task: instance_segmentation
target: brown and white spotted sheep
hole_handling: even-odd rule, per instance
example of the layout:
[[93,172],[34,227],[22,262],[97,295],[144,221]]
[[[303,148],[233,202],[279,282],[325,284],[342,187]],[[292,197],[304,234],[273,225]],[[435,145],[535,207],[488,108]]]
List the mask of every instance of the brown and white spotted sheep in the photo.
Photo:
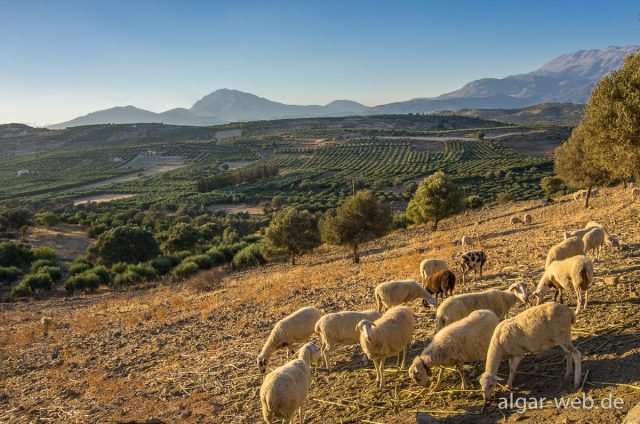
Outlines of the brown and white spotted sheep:
[[479,272],[480,279],[482,277],[482,273],[483,267],[486,261],[486,254],[482,251],[471,251],[464,253],[461,257],[462,283],[465,284],[465,276],[468,271],[473,270],[475,275]]

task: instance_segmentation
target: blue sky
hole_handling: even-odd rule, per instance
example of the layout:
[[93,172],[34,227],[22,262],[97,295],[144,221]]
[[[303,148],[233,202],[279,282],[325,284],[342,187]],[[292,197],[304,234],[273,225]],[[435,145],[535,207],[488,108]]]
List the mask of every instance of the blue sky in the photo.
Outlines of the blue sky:
[[468,81],[483,77],[500,77],[534,70],[558,55],[575,50],[640,43],[640,4],[636,1],[398,1],[183,1],[104,0],[64,1],[0,0],[0,122],[55,123],[107,107],[130,104],[157,112],[176,107],[190,107],[193,102],[217,88],[234,88],[282,102],[300,104],[323,104],[335,99],[351,99],[370,105],[418,97],[435,96],[458,88]]

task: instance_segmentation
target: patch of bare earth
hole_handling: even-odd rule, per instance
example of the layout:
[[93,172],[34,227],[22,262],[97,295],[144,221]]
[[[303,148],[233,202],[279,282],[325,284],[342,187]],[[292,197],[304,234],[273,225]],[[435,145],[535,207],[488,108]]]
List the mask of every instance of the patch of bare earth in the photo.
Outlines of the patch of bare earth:
[[53,228],[39,227],[34,227],[28,234],[27,240],[33,247],[50,246],[54,248],[62,261],[70,262],[78,256],[84,254],[88,245],[92,242],[92,239],[88,238],[84,229],[80,226],[66,225],[59,225]]
[[[471,278],[468,289],[502,288],[517,280],[527,281],[531,291],[540,276],[548,247],[562,239],[563,230],[577,228],[592,219],[606,223],[625,245],[620,251],[606,250],[597,267],[588,310],[579,316],[573,331],[576,346],[583,353],[583,391],[600,405],[601,398],[623,398],[622,409],[557,408],[551,404],[519,414],[515,409],[500,409],[498,400],[484,407],[476,377],[469,376],[470,390],[461,391],[456,371],[445,372],[444,384],[439,392],[429,393],[413,383],[405,370],[398,370],[391,359],[385,370],[386,390],[375,390],[373,365],[363,366],[353,354],[358,349],[342,348],[331,356],[339,371],[317,370],[305,405],[307,422],[320,423],[357,422],[414,423],[418,412],[428,412],[444,422],[459,423],[532,422],[616,423],[640,398],[640,307],[636,294],[640,289],[640,228],[637,223],[640,203],[628,204],[628,197],[620,188],[607,190],[593,201],[593,208],[585,210],[568,201],[541,208],[533,202],[516,203],[466,214],[443,222],[438,233],[421,226],[399,231],[365,246],[361,265],[353,265],[346,257],[346,250],[324,247],[300,259],[300,266],[277,263],[240,273],[206,272],[181,285],[161,285],[152,289],[0,305],[0,422],[125,422],[157,419],[166,422],[258,423],[261,419],[259,391],[263,376],[259,374],[254,360],[275,321],[299,307],[312,304],[327,312],[373,307],[373,288],[380,282],[395,278],[418,278],[418,264],[424,257],[444,257],[452,266],[463,250],[452,243],[463,235],[481,236],[477,247],[487,251],[488,261],[484,279]],[[574,398],[580,393],[561,377],[565,368],[561,351],[557,348],[523,359],[512,391],[516,397]],[[434,332],[434,310],[413,304],[417,325],[410,359],[421,351]],[[533,225],[510,227],[509,217],[527,211],[533,215]],[[43,314],[54,318],[53,331],[45,338],[37,322]],[[272,356],[272,368],[285,362],[284,351]],[[618,277],[616,285],[606,285],[606,277]],[[499,373],[506,377],[507,366],[504,362]],[[508,396],[508,392],[499,390],[496,397]],[[518,305],[510,315],[522,311]]]

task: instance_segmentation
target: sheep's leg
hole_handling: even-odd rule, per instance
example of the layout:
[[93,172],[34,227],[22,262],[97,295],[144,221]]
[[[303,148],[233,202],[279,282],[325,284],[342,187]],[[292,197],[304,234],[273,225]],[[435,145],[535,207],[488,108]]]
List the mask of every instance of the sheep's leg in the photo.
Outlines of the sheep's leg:
[[401,370],[405,368],[406,364],[406,360],[408,348],[408,344],[403,350],[402,355],[402,360],[400,368]]
[[439,367],[439,370],[435,385],[431,390],[432,392],[436,392],[438,389],[440,385],[443,372],[443,367]]
[[576,388],[580,387],[581,373],[581,354],[573,345],[570,341],[565,344],[561,344],[560,346],[564,351],[567,357],[567,372],[565,373],[565,377],[568,377],[570,373],[570,369],[569,356],[572,358],[574,367],[574,385]]
[[509,358],[510,373],[507,382],[507,387],[511,388],[516,373],[517,367],[518,369],[519,364],[523,358],[520,356],[514,356]]
[[565,380],[569,378],[573,369],[573,358],[572,354],[569,349],[563,345],[560,345],[565,354],[566,364],[566,368],[564,376]]
[[379,360],[373,359],[374,366],[376,373],[376,383],[379,383],[380,379],[379,364]]
[[462,362],[458,362],[457,367],[461,380],[461,386],[462,390],[466,390],[466,383],[464,373],[464,363]]
[[584,300],[583,309],[585,310],[587,309],[588,295],[588,291],[587,289],[584,293]]
[[383,370],[385,361],[384,360],[380,360],[382,361],[379,361],[379,365],[380,383],[380,389],[383,389],[384,387],[384,377]]
[[583,298],[582,293],[580,290],[577,290],[576,293],[577,300],[576,302],[576,306],[575,315],[578,315],[581,309],[581,306],[583,302]]
[[304,420],[304,416],[302,408],[302,404],[298,409],[299,420],[299,424],[303,424]]

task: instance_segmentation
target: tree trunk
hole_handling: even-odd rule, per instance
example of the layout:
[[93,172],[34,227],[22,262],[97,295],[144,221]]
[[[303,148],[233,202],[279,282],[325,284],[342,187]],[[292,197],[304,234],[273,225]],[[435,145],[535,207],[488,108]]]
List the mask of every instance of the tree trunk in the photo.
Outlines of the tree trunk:
[[590,185],[587,190],[587,193],[585,199],[585,206],[583,207],[588,208],[589,206],[589,201],[591,193],[592,188]]
[[360,263],[360,259],[358,247],[360,247],[356,244],[354,245],[353,246],[353,263],[357,263],[356,264]]
[[292,253],[291,256],[291,265],[296,265],[295,260],[295,254]]
[[625,178],[624,177],[622,181],[623,183],[623,188],[626,189],[627,189],[627,179]]
[[433,224],[433,230],[436,231],[437,231],[438,227],[438,222],[440,221],[436,220],[435,220]]

